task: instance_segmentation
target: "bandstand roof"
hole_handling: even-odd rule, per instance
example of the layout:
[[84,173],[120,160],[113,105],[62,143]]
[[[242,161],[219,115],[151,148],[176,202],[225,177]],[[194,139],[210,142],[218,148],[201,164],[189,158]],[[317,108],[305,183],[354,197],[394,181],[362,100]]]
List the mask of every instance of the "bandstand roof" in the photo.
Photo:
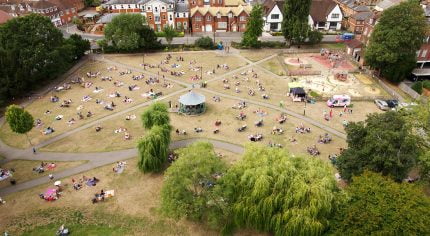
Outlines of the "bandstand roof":
[[194,92],[195,91],[190,91],[190,92],[181,96],[180,95],[179,101],[181,104],[186,105],[197,105],[201,104],[205,102],[205,96]]

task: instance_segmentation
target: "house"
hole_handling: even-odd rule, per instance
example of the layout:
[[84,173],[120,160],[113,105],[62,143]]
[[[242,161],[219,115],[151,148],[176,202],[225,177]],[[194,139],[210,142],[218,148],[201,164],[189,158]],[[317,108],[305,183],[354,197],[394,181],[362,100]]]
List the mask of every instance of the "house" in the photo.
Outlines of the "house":
[[365,21],[364,28],[363,32],[360,39],[363,44],[363,45],[367,46],[369,42],[370,38],[375,26],[381,15],[381,13],[379,12],[373,12],[371,16]]
[[356,38],[359,39],[364,30],[365,22],[365,21],[369,19],[373,14],[372,12],[360,12],[350,16],[348,19],[348,30],[356,35]]
[[61,23],[61,25],[67,24],[71,22],[73,19],[74,18],[78,16],[78,10],[76,6],[76,1],[72,0],[47,0],[56,6],[59,10],[61,12],[59,12]]
[[177,2],[175,8],[175,13],[174,11],[175,16],[174,17],[175,23],[175,27],[177,30],[187,32],[189,29],[189,11],[188,2],[186,1],[180,0],[182,1]]
[[308,23],[312,29],[320,30],[333,31],[340,30],[342,22],[343,16],[340,8],[338,4],[331,0],[313,0],[311,4],[310,13],[308,17]]
[[1,10],[0,11],[0,24],[2,24],[13,18],[13,17],[6,12]]
[[246,28],[246,23],[252,8],[251,6],[244,6],[240,5],[235,7],[213,7],[209,6],[199,7],[195,7],[190,10],[191,24],[192,32],[244,32]]
[[272,0],[268,0],[266,1],[265,1],[263,6],[264,22],[263,30],[267,32],[277,32],[281,31],[281,27],[283,19],[283,13],[282,13],[284,6],[285,1]]
[[140,13],[145,16],[149,26],[156,31],[160,31],[167,25],[175,26],[174,16],[175,4],[174,0],[111,0],[106,4],[110,13]]
[[353,59],[355,61],[363,65],[364,61],[364,59],[362,53],[363,52],[362,49],[363,45],[362,42],[356,39],[353,39],[346,42],[347,54],[351,56]]

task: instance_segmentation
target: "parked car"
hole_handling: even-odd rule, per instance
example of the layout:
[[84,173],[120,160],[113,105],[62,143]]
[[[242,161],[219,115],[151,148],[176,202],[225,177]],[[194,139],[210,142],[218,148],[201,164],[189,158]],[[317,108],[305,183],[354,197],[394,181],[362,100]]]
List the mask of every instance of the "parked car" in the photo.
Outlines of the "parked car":
[[377,99],[375,100],[374,101],[374,102],[378,108],[384,111],[386,111],[390,109],[386,101],[378,99]]
[[394,109],[392,108],[396,108],[399,104],[398,100],[386,100],[385,102],[387,103],[388,107]]
[[350,106],[351,104],[351,97],[347,95],[333,95],[327,102],[327,106],[332,107],[337,107]]

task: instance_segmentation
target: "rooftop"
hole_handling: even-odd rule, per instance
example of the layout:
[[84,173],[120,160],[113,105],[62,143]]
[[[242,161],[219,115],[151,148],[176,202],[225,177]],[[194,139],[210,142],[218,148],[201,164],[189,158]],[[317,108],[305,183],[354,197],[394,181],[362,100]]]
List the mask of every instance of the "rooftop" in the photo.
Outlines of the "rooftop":
[[179,101],[181,104],[186,105],[197,105],[201,104],[205,102],[205,96],[201,94],[195,93],[192,89],[191,91],[184,95],[180,96]]
[[330,12],[335,8],[337,4],[333,1],[331,0],[313,0],[311,4],[310,11],[310,15],[315,22],[325,22]]

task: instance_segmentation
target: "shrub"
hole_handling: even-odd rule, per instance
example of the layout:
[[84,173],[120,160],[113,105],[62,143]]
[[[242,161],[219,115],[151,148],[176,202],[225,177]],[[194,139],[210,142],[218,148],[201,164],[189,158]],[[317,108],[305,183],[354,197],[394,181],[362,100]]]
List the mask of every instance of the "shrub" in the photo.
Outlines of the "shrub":
[[282,32],[271,32],[270,34],[273,36],[283,36]]
[[323,34],[319,31],[317,30],[313,30],[308,33],[308,39],[310,44],[317,44],[321,42],[323,38]]
[[213,42],[212,38],[211,38],[207,36],[205,37],[201,37],[195,41],[195,45],[201,48],[208,49],[213,49],[215,46]]
[[410,87],[419,94],[422,94],[423,90],[423,83],[420,81],[416,82]]
[[422,81],[424,82],[422,83],[424,88],[429,89],[430,91],[430,81],[428,80],[424,80],[426,81]]

